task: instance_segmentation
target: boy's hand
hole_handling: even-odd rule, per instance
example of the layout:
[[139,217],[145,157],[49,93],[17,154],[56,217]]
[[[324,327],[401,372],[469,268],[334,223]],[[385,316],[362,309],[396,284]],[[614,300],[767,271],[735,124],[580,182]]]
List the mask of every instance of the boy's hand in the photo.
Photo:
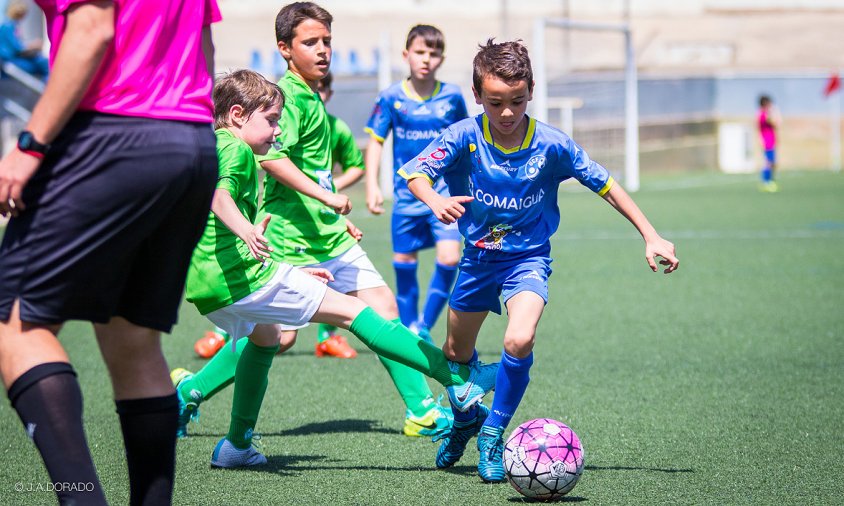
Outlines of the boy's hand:
[[383,202],[383,196],[379,187],[375,186],[367,186],[366,193],[366,201],[368,210],[373,214],[378,215],[384,213]]
[[247,245],[253,257],[257,260],[262,263],[268,258],[273,250],[264,234],[272,215],[266,215],[261,222],[252,227],[248,234],[243,239]]
[[7,215],[16,216],[25,208],[22,198],[23,189],[40,165],[41,160],[33,156],[23,153],[17,149],[13,149],[7,156],[0,161],[0,216],[6,217]]
[[359,242],[362,238],[363,232],[350,221],[347,219],[346,223],[347,225],[347,233],[352,236],[355,240]]
[[301,269],[308,274],[315,278],[319,281],[325,284],[334,281],[334,277],[329,270],[322,268],[316,268],[302,267]]
[[430,204],[431,209],[437,219],[443,223],[450,224],[456,222],[465,212],[465,208],[461,205],[475,200],[470,196],[454,196],[447,198],[437,196]]
[[324,203],[331,208],[337,213],[343,215],[349,214],[352,208],[352,204],[347,195],[331,193]]
[[667,267],[662,271],[667,274],[676,270],[679,265],[679,260],[675,255],[675,248],[674,244],[658,236],[655,238],[646,242],[646,259],[652,271],[656,272],[658,268],[656,264],[656,257],[661,257],[659,264]]

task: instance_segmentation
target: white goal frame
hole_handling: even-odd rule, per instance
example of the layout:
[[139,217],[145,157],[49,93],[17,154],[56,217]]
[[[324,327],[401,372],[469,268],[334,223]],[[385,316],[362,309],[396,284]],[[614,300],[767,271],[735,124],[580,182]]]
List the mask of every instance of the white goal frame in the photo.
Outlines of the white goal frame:
[[548,94],[548,80],[546,64],[546,46],[545,33],[547,28],[557,28],[592,31],[615,32],[623,34],[625,43],[625,149],[624,186],[628,191],[635,192],[640,188],[639,171],[638,93],[638,76],[632,42],[632,33],[629,24],[598,23],[578,21],[565,18],[535,18],[533,33],[534,74],[533,114],[536,119],[543,122],[548,122],[549,99]]

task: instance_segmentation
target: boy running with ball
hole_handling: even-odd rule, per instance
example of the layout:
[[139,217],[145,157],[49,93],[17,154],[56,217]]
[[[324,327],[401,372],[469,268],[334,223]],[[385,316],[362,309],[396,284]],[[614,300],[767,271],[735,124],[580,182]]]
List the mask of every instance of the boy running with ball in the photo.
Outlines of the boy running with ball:
[[[614,181],[605,168],[591,160],[583,149],[562,132],[525,115],[534,84],[527,49],[518,42],[494,43],[491,38],[479,51],[474,60],[473,91],[477,103],[483,106],[484,113],[451,125],[418,156],[400,170],[410,189],[443,223],[457,223],[466,240],[459,274],[451,297],[445,354],[452,360],[467,363],[473,355],[478,333],[489,311],[500,313],[499,297],[504,301],[509,317],[491,410],[479,403],[464,411],[455,408],[452,432],[444,436],[436,458],[437,468],[450,467],[460,459],[469,440],[477,434],[480,457],[478,473],[485,482],[498,482],[506,479],[502,460],[504,431],[516,410],[528,385],[536,328],[548,299],[547,280],[551,273],[550,238],[561,221],[557,200],[558,185],[571,177],[602,197],[635,226],[645,240],[645,256],[652,270],[657,271],[656,256],[669,274],[679,267],[673,244],[661,238],[626,192]],[[437,179],[444,178],[452,197],[444,197],[431,187]]]

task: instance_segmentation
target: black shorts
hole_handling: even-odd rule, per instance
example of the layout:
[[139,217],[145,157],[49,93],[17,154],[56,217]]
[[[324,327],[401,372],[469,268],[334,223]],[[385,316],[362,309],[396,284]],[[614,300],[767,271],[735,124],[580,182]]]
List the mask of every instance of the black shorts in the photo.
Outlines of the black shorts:
[[117,315],[141,326],[169,332],[176,320],[192,251],[204,230],[218,173],[214,134],[211,125],[77,112],[56,140],[42,165],[24,189],[25,211],[9,222],[0,247],[0,321],[8,321],[14,301],[19,299],[21,321],[54,325],[69,320],[85,320],[104,324]]

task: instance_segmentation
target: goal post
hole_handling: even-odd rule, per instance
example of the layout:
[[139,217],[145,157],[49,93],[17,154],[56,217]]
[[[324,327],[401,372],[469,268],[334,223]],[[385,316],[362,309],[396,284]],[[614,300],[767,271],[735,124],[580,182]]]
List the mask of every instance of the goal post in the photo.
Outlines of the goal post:
[[629,24],[596,23],[560,18],[535,18],[533,33],[534,73],[533,114],[536,119],[544,122],[548,121],[549,102],[546,45],[546,29],[551,28],[620,33],[624,36],[625,52],[624,85],[624,185],[628,191],[635,192],[640,188],[639,171],[638,93],[638,77],[633,47],[632,34]]

